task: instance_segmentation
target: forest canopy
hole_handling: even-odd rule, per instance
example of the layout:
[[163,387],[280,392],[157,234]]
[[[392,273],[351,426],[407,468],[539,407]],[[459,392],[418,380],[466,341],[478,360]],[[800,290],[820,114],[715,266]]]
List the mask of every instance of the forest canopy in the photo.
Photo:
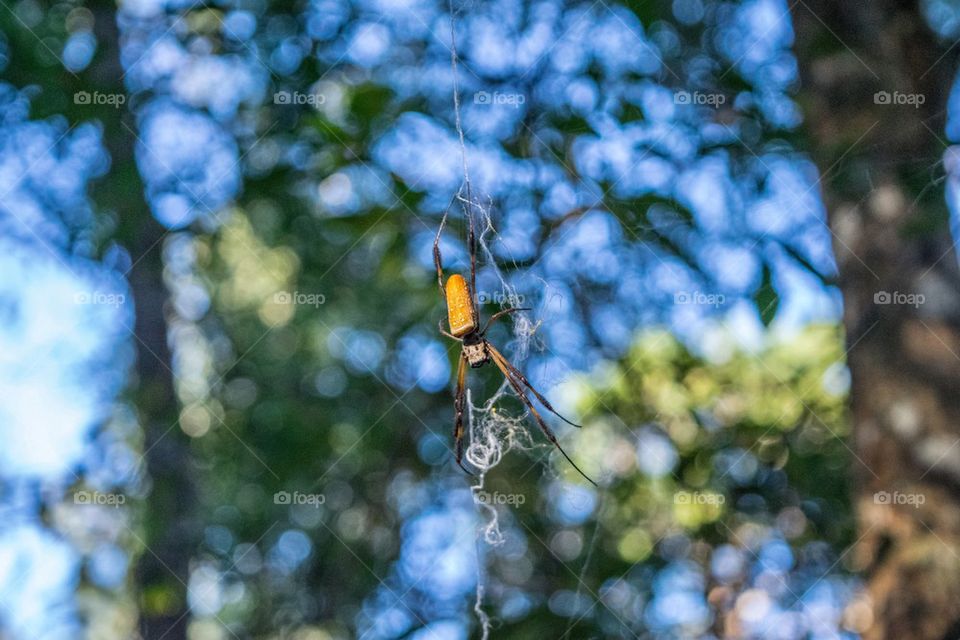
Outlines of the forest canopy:
[[7,638],[277,639],[404,638],[838,638],[946,640],[960,634],[960,275],[954,245],[956,105],[954,85],[960,5],[946,1],[843,3],[813,0],[624,2],[364,0],[217,0],[19,0],[0,3],[0,506],[0,636]]

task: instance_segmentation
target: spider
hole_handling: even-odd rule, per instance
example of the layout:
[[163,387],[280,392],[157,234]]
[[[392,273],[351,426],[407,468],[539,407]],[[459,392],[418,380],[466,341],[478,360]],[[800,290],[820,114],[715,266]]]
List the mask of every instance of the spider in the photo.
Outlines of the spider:
[[513,307],[501,310],[491,316],[481,328],[476,293],[476,238],[473,219],[467,208],[468,230],[468,240],[470,259],[470,284],[459,274],[452,274],[444,287],[442,261],[439,244],[448,213],[443,215],[433,246],[433,254],[441,296],[445,299],[448,312],[449,331],[445,330],[441,319],[439,329],[442,334],[462,344],[458,367],[455,395],[455,421],[454,430],[456,463],[466,472],[470,473],[462,463],[463,453],[464,418],[467,366],[478,368],[491,361],[497,366],[546,437],[560,452],[579,474],[592,484],[596,485],[572,460],[560,445],[557,439],[529,398],[526,389],[549,411],[565,422],[577,428],[581,427],[560,415],[544,397],[531,384],[524,375],[501,354],[485,337],[486,332],[495,321],[506,315],[531,309]]

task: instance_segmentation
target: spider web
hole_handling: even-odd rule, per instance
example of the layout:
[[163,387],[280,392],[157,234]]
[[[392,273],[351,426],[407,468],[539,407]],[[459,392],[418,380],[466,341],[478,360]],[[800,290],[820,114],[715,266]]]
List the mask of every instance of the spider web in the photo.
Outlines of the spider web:
[[[495,547],[503,542],[496,510],[493,506],[478,499],[484,489],[486,473],[497,465],[506,453],[513,449],[532,449],[541,445],[534,441],[527,424],[528,410],[516,414],[504,412],[499,406],[503,397],[515,394],[505,378],[494,393],[481,402],[475,403],[471,389],[466,388],[465,427],[465,458],[477,474],[477,482],[471,488],[477,503],[488,517],[486,523],[481,529],[484,540]],[[496,235],[490,216],[491,207],[481,205],[458,193],[457,198],[468,216],[473,216],[475,223],[480,222],[477,237],[478,261],[485,264],[484,270],[496,275],[501,290],[509,300],[521,299],[515,286],[509,282],[497,266],[488,239]],[[531,318],[527,312],[511,313],[513,338],[507,348],[511,361],[517,364],[523,363],[529,356],[538,325]],[[469,175],[465,171],[464,193],[470,194]]]
[[[495,406],[507,391],[508,384],[505,379],[495,393],[481,406],[474,405],[470,389],[466,389],[466,460],[478,471],[479,481],[472,488],[475,497],[483,489],[486,472],[498,464],[504,454],[524,431],[520,424],[526,416],[510,417],[497,411]],[[499,269],[487,242],[487,236],[495,233],[490,214],[491,206],[484,206],[474,200],[467,159],[468,155],[461,118],[455,12],[452,0],[450,0],[451,59],[455,123],[461,155],[463,182],[454,199],[461,204],[466,217],[479,227],[476,237],[476,243],[488,270],[495,274],[503,291],[513,299],[518,299],[516,289],[508,282]],[[524,311],[512,314],[515,339],[513,356],[518,362],[526,359],[534,327]],[[498,527],[496,510],[489,505],[483,505],[491,518],[484,530],[484,539],[491,544],[500,544],[503,539]]]
[[[511,415],[500,410],[498,406],[504,395],[514,395],[509,383],[505,378],[496,391],[481,404],[475,404],[468,385],[465,394],[465,459],[476,470],[477,480],[470,488],[484,519],[478,530],[477,551],[477,585],[473,610],[480,624],[482,640],[488,640],[491,628],[490,616],[483,610],[483,598],[486,585],[483,549],[479,537],[490,546],[500,546],[504,541],[498,514],[494,505],[479,499],[485,487],[486,473],[497,465],[506,453],[515,449],[529,450],[543,445],[535,442],[526,424],[529,413],[526,409],[518,415]],[[504,276],[490,247],[496,236],[491,216],[493,203],[482,204],[474,197],[467,159],[468,152],[462,127],[456,34],[456,12],[450,0],[451,59],[455,123],[461,157],[463,181],[453,201],[461,205],[468,222],[472,219],[475,226],[478,263],[484,264],[484,271],[494,274],[507,300],[521,300],[517,290]],[[530,352],[538,326],[525,311],[511,314],[513,339],[505,351],[509,353],[511,362],[518,366],[525,362]]]
[[[517,415],[507,414],[498,408],[501,398],[513,392],[505,377],[496,391],[481,404],[475,404],[469,385],[465,391],[465,459],[476,470],[477,480],[471,487],[471,491],[484,519],[478,533],[488,545],[499,546],[505,541],[500,528],[499,515],[494,505],[480,499],[484,491],[487,471],[495,467],[507,452],[515,448],[530,449],[536,446],[525,424],[529,412],[525,410]],[[475,225],[478,220],[474,212],[479,212],[480,229],[477,238],[478,260],[485,263],[485,269],[495,274],[502,292],[506,294],[508,300],[519,300],[517,289],[508,282],[498,267],[486,238],[496,234],[490,217],[490,207],[481,206],[471,200],[471,187],[466,162],[466,149],[459,120],[459,104],[457,104],[457,125],[464,162],[464,185],[457,197],[463,206],[467,216],[474,216]],[[508,346],[512,362],[519,364],[527,360],[537,326],[525,311],[511,314],[514,338]],[[488,640],[492,621],[482,607],[486,582],[484,574],[483,550],[478,538],[477,545],[477,578],[476,595],[473,610],[480,624],[482,640]]]

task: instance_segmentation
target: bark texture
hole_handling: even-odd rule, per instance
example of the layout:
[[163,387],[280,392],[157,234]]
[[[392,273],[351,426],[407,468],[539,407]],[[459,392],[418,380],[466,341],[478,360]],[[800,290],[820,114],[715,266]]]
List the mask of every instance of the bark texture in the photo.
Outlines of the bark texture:
[[855,495],[860,537],[850,557],[866,578],[872,612],[856,622],[867,640],[955,640],[960,634],[960,295],[960,273],[947,223],[942,164],[947,96],[954,77],[957,59],[926,24],[919,2],[888,0],[870,1],[801,0],[791,6],[802,85],[800,95],[811,150],[821,172],[821,188],[828,211],[842,290],[851,375]]
[[[138,542],[139,559],[135,569],[135,585],[139,592],[140,630],[143,640],[181,640],[187,638],[188,611],[186,595],[190,560],[197,546],[193,465],[187,439],[177,424],[179,411],[167,334],[166,310],[168,294],[163,278],[162,241],[167,231],[155,221],[144,198],[143,185],[135,162],[136,128],[129,99],[122,109],[106,108],[95,114],[104,127],[104,142],[111,157],[111,172],[94,190],[100,208],[116,212],[119,226],[115,236],[128,250],[134,263],[128,275],[137,317],[133,329],[137,358],[133,399],[144,430],[144,456],[150,489]],[[86,3],[93,13],[99,53],[83,76],[81,90],[126,94],[120,60],[120,35],[117,28],[116,4],[109,0]]]

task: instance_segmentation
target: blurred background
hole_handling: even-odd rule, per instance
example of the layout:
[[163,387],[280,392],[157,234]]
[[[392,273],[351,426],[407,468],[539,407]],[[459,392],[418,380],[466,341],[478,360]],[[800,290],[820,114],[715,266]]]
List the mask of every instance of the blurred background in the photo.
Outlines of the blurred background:
[[[960,175],[960,90],[954,93],[960,6],[955,0],[832,2],[828,0],[470,0],[222,0],[0,0],[0,638],[168,639],[768,638],[957,640],[960,634],[960,280],[953,236]],[[470,202],[482,232],[476,288],[482,317],[516,304],[532,309],[500,321],[488,337],[579,430],[547,416],[567,453],[599,486],[588,484],[541,434],[493,365],[470,371],[468,459],[491,467],[471,477],[454,465],[452,387],[460,346],[436,330],[446,313],[433,271],[432,244],[445,210],[450,214],[440,245],[448,274],[469,272],[464,208]]]

